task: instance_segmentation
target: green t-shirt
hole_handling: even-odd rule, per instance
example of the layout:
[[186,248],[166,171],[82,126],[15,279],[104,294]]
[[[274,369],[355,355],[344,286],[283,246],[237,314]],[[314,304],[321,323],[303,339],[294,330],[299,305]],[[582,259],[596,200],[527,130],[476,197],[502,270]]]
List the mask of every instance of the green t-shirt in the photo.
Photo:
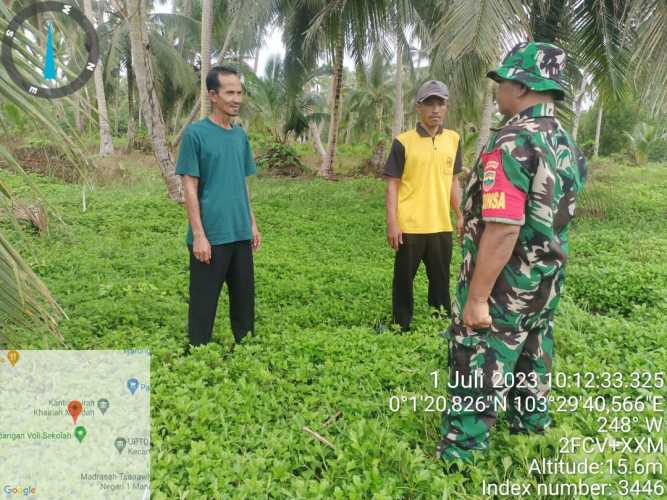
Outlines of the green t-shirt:
[[[252,231],[250,209],[247,193],[245,177],[256,173],[256,167],[248,138],[244,130],[239,125],[233,125],[231,129],[226,129],[214,123],[207,117],[188,126],[182,138],[175,172],[180,175],[187,175],[199,178],[198,194],[202,224],[207,238],[212,245],[216,245],[252,239]],[[193,237],[191,225],[188,226],[187,243],[192,245]]]

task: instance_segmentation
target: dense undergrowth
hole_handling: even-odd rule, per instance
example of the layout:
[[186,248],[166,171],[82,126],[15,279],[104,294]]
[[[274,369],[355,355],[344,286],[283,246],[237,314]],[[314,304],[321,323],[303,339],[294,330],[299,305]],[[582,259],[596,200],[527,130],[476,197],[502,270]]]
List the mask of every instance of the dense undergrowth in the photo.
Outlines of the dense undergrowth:
[[[447,321],[431,317],[426,305],[426,278],[422,268],[416,280],[416,317],[412,334],[376,333],[373,326],[390,313],[392,253],[385,241],[382,182],[370,179],[336,181],[261,178],[253,182],[253,203],[265,243],[256,257],[257,335],[234,350],[227,318],[227,299],[222,297],[213,343],[184,356],[188,282],[184,210],[167,200],[159,177],[140,173],[135,182],[100,187],[87,194],[87,212],[81,212],[81,187],[34,177],[45,197],[60,210],[67,225],[52,224],[48,236],[16,232],[10,223],[1,222],[14,244],[52,291],[69,316],[61,328],[70,349],[149,348],[152,352],[152,487],[155,498],[475,498],[481,494],[482,481],[502,483],[507,480],[526,483],[618,482],[620,475],[538,475],[529,473],[531,459],[558,456],[561,436],[596,436],[599,414],[585,410],[555,413],[555,426],[543,437],[510,436],[502,417],[491,437],[491,451],[476,464],[446,476],[434,455],[441,415],[405,407],[392,413],[387,402],[391,396],[443,395],[443,388],[433,389],[431,371],[446,373],[447,348],[440,335]],[[667,367],[666,311],[667,169],[662,166],[634,168],[603,164],[593,171],[573,228],[565,294],[555,324],[555,372],[657,372]],[[8,331],[14,348],[58,348],[48,334]],[[644,389],[591,389],[568,386],[554,390],[555,395],[640,396]],[[32,196],[22,182],[5,172],[0,174],[21,196]],[[665,454],[627,455],[627,459],[659,460],[666,467]],[[305,426],[326,438],[333,448],[304,432]],[[627,473],[627,479],[661,479],[655,475]],[[621,452],[605,451],[598,460],[622,456]],[[460,259],[456,251],[451,274],[456,275]],[[585,458],[581,450],[567,459]],[[651,392],[665,395],[664,387]],[[639,429],[632,436],[647,435]]]

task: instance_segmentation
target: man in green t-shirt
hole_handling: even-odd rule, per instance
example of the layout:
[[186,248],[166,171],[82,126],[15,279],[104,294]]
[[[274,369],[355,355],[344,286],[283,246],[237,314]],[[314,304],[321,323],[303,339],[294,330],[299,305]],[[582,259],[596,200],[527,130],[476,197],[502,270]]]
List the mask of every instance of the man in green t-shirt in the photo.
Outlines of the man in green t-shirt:
[[236,69],[218,66],[211,69],[205,79],[212,110],[211,115],[188,126],[182,138],[175,172],[182,176],[189,225],[187,235],[187,243],[190,253],[189,317],[188,324],[190,345],[197,346],[210,342],[220,292],[224,283],[228,286],[231,327],[237,344],[249,333],[254,331],[254,277],[252,252],[260,248],[261,238],[250,203],[246,177],[256,173],[256,167],[247,135],[241,127],[232,123],[232,119],[238,116],[243,93],[240,77]]

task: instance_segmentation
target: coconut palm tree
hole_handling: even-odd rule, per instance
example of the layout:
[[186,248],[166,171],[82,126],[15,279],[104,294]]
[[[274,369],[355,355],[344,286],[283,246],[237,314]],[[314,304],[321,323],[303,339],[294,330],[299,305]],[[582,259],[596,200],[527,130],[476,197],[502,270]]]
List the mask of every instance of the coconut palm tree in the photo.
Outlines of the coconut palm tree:
[[[100,139],[100,145],[99,152],[101,156],[107,156],[113,154],[113,146],[106,98],[102,74],[102,63],[100,60],[95,68],[93,77],[94,81],[97,105]],[[90,19],[93,24],[102,24],[104,20],[101,14],[96,22],[92,7],[92,0],[84,0],[84,14]]]
[[486,142],[492,112],[491,83],[483,91],[479,86],[485,73],[499,62],[500,56],[518,41],[528,39],[557,43],[564,47],[569,56],[570,68],[566,68],[566,87],[570,85],[568,76],[576,66],[583,70],[605,101],[611,102],[622,94],[627,81],[628,49],[632,42],[632,36],[628,30],[632,0],[550,0],[546,2],[535,0],[510,0],[484,1],[462,0],[443,3],[441,20],[435,36],[435,60],[443,61],[457,71],[452,71],[452,93],[460,100],[474,102],[475,96],[484,93],[484,108],[480,130],[480,146]]
[[488,140],[494,110],[492,81],[485,81],[484,76],[489,69],[497,64],[502,54],[527,33],[528,20],[521,0],[485,1],[463,0],[459,2],[443,2],[440,8],[440,16],[434,31],[432,60],[436,62],[434,71],[450,84],[450,92],[452,104],[451,118],[461,115],[460,108],[463,103],[483,103],[479,128],[478,151]]
[[286,138],[286,133],[284,129],[286,114],[285,110],[287,102],[284,73],[284,67],[280,57],[276,55],[270,58],[265,68],[265,77],[255,77],[253,73],[249,74],[246,83],[249,95],[248,104],[245,114],[249,111],[250,125],[253,129],[258,129],[270,134],[274,141],[285,142]]
[[[290,95],[288,91],[288,83],[286,77],[285,62],[278,56],[274,56],[269,59],[264,70],[265,76],[258,77],[247,67],[244,72],[249,98],[243,112],[243,117],[248,120],[250,127],[268,133],[275,142],[286,142],[289,135],[300,137],[313,132],[315,126],[319,133],[319,125],[326,114],[323,109],[324,105],[321,96],[316,92],[311,91],[314,81],[331,69],[324,66],[302,74],[302,84],[301,91],[296,95]],[[317,148],[317,138],[312,137],[315,142]]]
[[412,80],[415,80],[415,70],[412,57],[415,50],[410,44],[410,39],[422,46],[431,46],[432,23],[437,11],[437,3],[432,0],[423,0],[419,2],[401,1],[393,1],[391,7],[391,27],[389,36],[393,39],[395,67],[394,72],[394,117],[392,127],[392,136],[394,137],[402,130],[405,112],[404,99],[404,80],[407,69]]
[[[197,80],[193,70],[199,51],[201,24],[183,13],[153,13],[148,15],[146,21],[151,58],[153,64],[160,102],[166,121],[171,114],[172,122],[178,123],[183,106],[197,100],[198,104]],[[132,149],[135,126],[135,100],[136,88],[129,35],[129,24],[126,17],[122,14],[124,7],[115,2],[116,9],[108,10],[108,19],[98,30],[107,79],[114,73],[126,73],[128,108],[128,151]]]
[[[214,55],[214,65],[220,65],[231,57],[234,46],[238,66],[245,54],[254,51],[256,56],[265,34],[272,23],[275,16],[275,9],[272,0],[248,0],[242,3],[238,2],[215,2],[213,6],[213,16],[211,50]],[[187,125],[195,119],[200,109],[201,96],[198,96],[193,107],[175,138],[173,144],[178,144]],[[215,40],[224,40],[220,46],[216,44]],[[200,81],[202,78],[200,70]]]
[[201,61],[200,82],[200,92],[199,96],[200,104],[200,118],[206,117],[210,106],[207,96],[206,78],[211,66],[211,42],[213,23],[213,0],[202,0],[201,47],[200,57]]
[[636,125],[631,133],[624,132],[629,141],[635,160],[638,165],[645,165],[648,160],[648,156],[650,149],[656,142],[666,139],[665,132],[660,130],[656,125],[650,125],[644,122],[641,122]]
[[157,160],[170,197],[175,201],[182,203],[183,199],[182,187],[180,179],[175,173],[175,166],[167,140],[166,129],[161,106],[155,83],[154,72],[150,55],[150,47],[145,22],[146,5],[141,1],[127,0],[127,7],[123,11],[124,16],[129,20],[129,34],[131,43],[132,63],[140,99],[140,109],[150,135],[154,153]]
[[[304,0],[278,0],[277,9],[281,17],[285,20],[285,34],[289,50],[296,40],[302,43],[311,60],[313,54],[320,55],[326,54],[332,62],[332,75],[330,97],[330,117],[327,156],[320,166],[319,173],[322,177],[329,178],[333,177],[341,107],[341,94],[343,74],[343,62],[345,51],[349,50],[353,58],[360,62],[370,46],[380,45],[383,34],[389,25],[389,0],[335,0],[331,1],[321,0],[308,1]],[[305,31],[303,22],[312,19]]]
[[371,147],[392,130],[388,127],[390,113],[394,107],[395,83],[391,75],[392,71],[388,60],[377,48],[373,52],[368,70],[364,70],[364,85],[352,89],[346,102],[347,109],[354,110],[356,118],[354,128],[372,132],[369,136]]
[[[590,83],[584,72],[579,70],[575,72],[576,78],[573,82],[573,88],[578,88],[573,98],[573,108],[572,137],[576,142],[578,135],[579,125],[583,109],[583,102],[586,95],[590,94],[592,88]],[[578,79],[578,85],[576,82]]]

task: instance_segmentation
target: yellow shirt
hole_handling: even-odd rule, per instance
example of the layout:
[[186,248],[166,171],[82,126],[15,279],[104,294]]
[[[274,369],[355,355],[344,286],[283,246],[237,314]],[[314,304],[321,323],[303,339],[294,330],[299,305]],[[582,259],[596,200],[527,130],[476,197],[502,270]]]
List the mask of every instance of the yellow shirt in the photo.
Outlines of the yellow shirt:
[[452,225],[450,217],[450,197],[453,176],[461,171],[461,163],[459,145],[459,135],[452,130],[442,129],[432,138],[419,124],[416,129],[405,132],[397,136],[392,145],[392,151],[385,167],[385,175],[392,177],[400,177],[397,212],[398,223],[402,232],[419,234],[452,231]]

